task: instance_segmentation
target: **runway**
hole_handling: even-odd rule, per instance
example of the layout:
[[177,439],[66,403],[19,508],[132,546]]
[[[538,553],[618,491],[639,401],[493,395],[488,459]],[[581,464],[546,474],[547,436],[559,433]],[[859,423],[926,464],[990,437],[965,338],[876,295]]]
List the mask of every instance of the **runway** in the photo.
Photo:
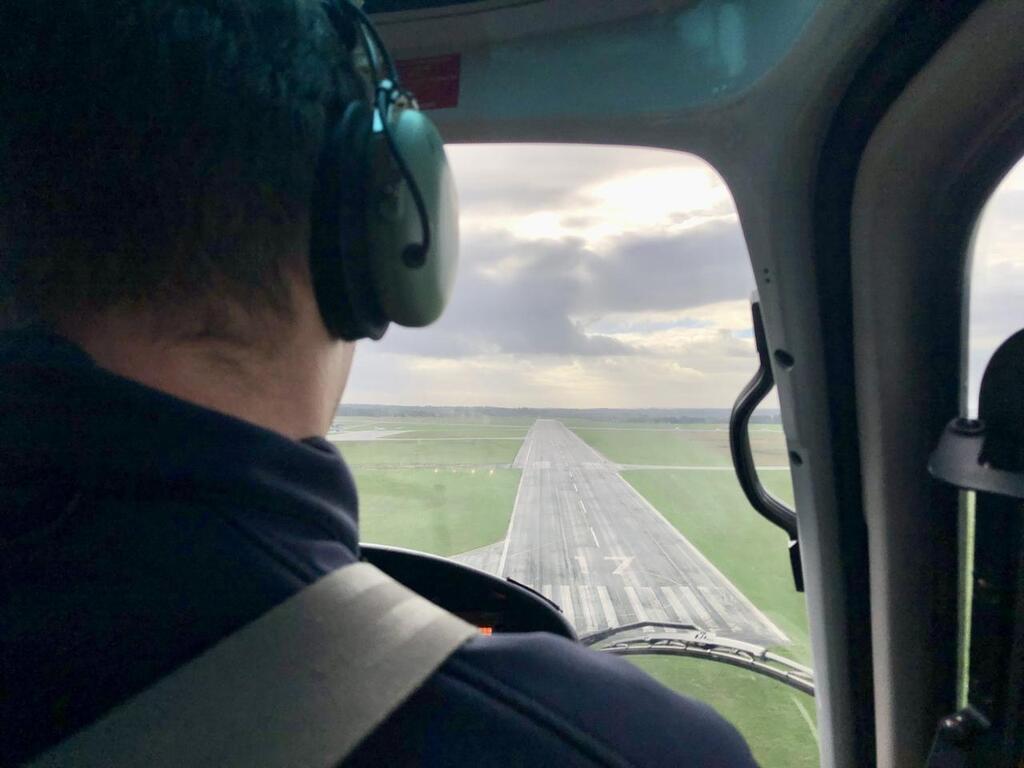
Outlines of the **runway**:
[[526,437],[513,465],[523,470],[506,541],[455,558],[530,586],[560,605],[581,636],[600,630],[642,621],[663,621],[694,625],[711,634],[765,646],[785,645],[790,640],[742,594],[715,567],[618,474],[618,469],[557,420],[536,420]]

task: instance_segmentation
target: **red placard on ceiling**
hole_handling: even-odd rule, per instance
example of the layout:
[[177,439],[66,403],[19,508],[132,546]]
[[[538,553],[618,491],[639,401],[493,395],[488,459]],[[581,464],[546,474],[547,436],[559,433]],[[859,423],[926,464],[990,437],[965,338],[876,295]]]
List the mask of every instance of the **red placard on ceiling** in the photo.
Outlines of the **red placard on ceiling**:
[[459,98],[461,57],[458,53],[431,57],[397,60],[396,65],[403,87],[414,94],[421,109],[426,110],[453,108],[458,106]]

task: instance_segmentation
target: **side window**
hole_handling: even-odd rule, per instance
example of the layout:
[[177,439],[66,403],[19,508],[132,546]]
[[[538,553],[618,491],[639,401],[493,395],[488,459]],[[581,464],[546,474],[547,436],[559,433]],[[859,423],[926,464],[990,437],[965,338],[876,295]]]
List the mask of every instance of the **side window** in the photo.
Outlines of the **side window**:
[[968,410],[971,415],[976,414],[981,377],[993,352],[1008,336],[1024,327],[1024,160],[1021,160],[1005,177],[984,208],[976,229],[972,256],[969,328],[969,385]]
[[[783,677],[809,679],[811,658],[804,598],[794,591],[784,535],[749,508],[731,468],[727,425],[731,404],[757,368],[749,302],[753,277],[732,197],[720,176],[703,159],[679,153],[618,146],[455,146],[451,152],[461,200],[463,260],[452,306],[435,328],[414,333],[394,327],[380,344],[364,344],[332,436],[357,476],[364,539],[433,552],[524,583],[558,603],[584,642],[599,651],[621,653],[666,685],[709,702],[743,730],[763,766],[809,767],[818,765],[814,698],[751,668],[754,659]],[[776,402],[770,400],[753,418],[751,437],[762,480],[772,493],[792,503],[787,456]]]
[[[992,355],[1007,338],[1024,327],[1024,160],[1020,160],[1005,177],[987,202],[977,223],[971,256],[968,345],[968,385],[967,416],[977,417],[981,381]],[[971,614],[974,574],[968,566],[961,572],[960,606],[960,705],[966,705],[969,668]],[[975,493],[967,492],[962,510],[960,563],[969,563],[974,561],[975,527]]]

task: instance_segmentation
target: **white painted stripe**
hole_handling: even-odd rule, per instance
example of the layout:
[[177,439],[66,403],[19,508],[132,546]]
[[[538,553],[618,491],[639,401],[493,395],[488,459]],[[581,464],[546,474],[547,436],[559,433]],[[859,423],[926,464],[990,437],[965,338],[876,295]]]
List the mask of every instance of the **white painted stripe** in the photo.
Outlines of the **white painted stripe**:
[[600,600],[605,622],[605,626],[609,628],[619,626],[620,623],[617,616],[607,587],[602,585],[597,587],[597,593]]
[[598,548],[600,548],[600,544],[597,537],[593,527],[590,527],[590,531],[595,544]]
[[732,612],[727,609],[720,598],[719,588],[702,586],[698,588],[705,599],[718,614],[724,618],[731,630],[738,632],[741,628]]
[[668,621],[668,617],[655,590],[650,587],[640,587],[637,591],[652,621],[664,622]]
[[589,568],[587,559],[584,550],[578,549],[578,554],[573,558],[577,561],[580,573],[580,576],[584,577],[584,578],[589,576]]
[[541,587],[541,593],[548,599],[557,602],[554,596],[554,593],[551,584],[546,584]]
[[675,615],[673,620],[680,623],[689,624],[695,623],[691,619],[679,596],[674,590],[679,589],[678,587],[672,587],[662,586],[660,589],[664,597],[664,601],[668,603]]
[[572,591],[569,585],[561,585],[560,590],[561,600],[558,601],[567,620],[574,626],[576,626],[576,618],[572,598]]
[[[496,573],[500,577],[506,576],[506,566],[508,554],[521,493],[527,472],[526,468],[529,458],[529,453],[532,451],[533,441],[529,432],[524,440],[528,443],[526,459],[523,464],[511,515]],[[532,434],[532,427],[530,431]]]
[[697,618],[696,624],[701,628],[713,632],[717,630],[718,626],[704,606],[703,604],[690,587],[680,587],[680,592],[686,605],[690,609],[691,615]]
[[625,586],[624,591],[638,622],[646,621],[650,620],[634,588],[630,586]]
[[593,603],[593,592],[590,586],[582,585],[576,587],[577,599],[583,612],[583,620],[578,629],[582,632],[588,632],[596,629],[595,613]]
[[818,731],[814,721],[805,707],[795,696],[791,695],[791,699],[805,721],[816,743],[819,742]]

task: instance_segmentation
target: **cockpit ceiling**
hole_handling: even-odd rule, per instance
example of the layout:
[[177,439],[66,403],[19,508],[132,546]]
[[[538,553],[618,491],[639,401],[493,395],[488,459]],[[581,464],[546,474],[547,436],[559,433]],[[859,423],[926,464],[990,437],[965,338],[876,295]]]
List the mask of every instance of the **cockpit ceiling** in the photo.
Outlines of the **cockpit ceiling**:
[[[443,25],[443,35],[453,43],[477,45],[533,36],[559,34],[639,16],[668,13],[673,11],[700,6],[704,0],[588,0],[585,4],[575,0],[366,0],[364,7],[373,17],[379,27],[401,27],[419,23],[439,23]],[[729,0],[733,5],[741,0]]]
[[[432,92],[424,101],[448,141],[581,141],[666,145],[657,137],[636,134],[644,125],[658,127],[683,115],[705,113],[735,99],[779,64],[789,53],[819,6],[819,0],[609,0],[488,0],[441,4],[439,0],[367,0],[366,8],[381,10],[374,17],[397,60],[418,71],[412,90]],[[400,6],[402,12],[382,12]]]
[[544,0],[366,0],[363,5],[365,11],[372,14],[379,13],[394,13],[412,11],[436,10],[446,12],[489,10],[497,7],[539,2]]

